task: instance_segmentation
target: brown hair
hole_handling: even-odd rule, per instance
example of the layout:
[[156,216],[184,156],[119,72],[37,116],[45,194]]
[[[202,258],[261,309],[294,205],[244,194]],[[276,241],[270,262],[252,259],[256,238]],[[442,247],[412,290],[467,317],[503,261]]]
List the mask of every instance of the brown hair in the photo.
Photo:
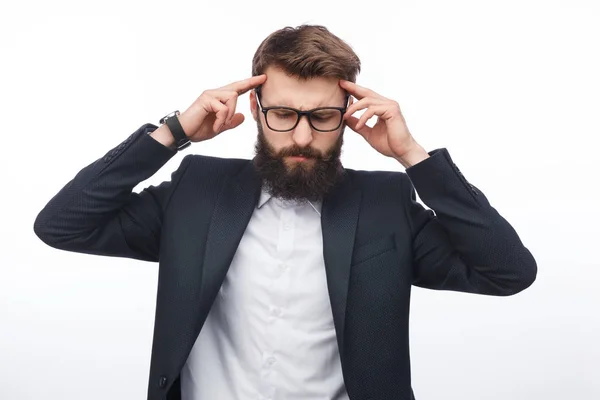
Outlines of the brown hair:
[[286,27],[272,33],[260,44],[253,58],[252,65],[252,76],[263,74],[269,66],[278,67],[291,76],[296,76],[302,79],[307,79],[315,77],[333,77],[355,82],[360,69],[360,60],[350,46],[323,26],[317,25],[301,25],[295,28]]

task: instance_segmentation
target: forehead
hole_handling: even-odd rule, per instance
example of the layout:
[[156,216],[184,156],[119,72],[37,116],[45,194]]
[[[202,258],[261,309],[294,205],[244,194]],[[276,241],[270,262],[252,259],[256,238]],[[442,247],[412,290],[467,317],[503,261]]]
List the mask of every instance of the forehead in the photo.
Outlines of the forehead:
[[345,98],[346,93],[339,85],[339,79],[330,77],[319,77],[308,79],[300,79],[297,77],[288,75],[282,71],[271,67],[266,70],[267,80],[260,88],[261,98],[264,106],[285,106],[300,109],[310,109],[318,107],[329,106],[341,107]]

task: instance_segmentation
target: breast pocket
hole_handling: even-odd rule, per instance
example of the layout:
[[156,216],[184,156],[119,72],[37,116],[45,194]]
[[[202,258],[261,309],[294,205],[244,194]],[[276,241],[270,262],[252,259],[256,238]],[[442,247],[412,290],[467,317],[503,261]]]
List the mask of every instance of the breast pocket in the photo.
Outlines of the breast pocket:
[[382,236],[381,236],[359,246],[354,249],[351,264],[355,265],[379,256],[396,249],[394,233]]

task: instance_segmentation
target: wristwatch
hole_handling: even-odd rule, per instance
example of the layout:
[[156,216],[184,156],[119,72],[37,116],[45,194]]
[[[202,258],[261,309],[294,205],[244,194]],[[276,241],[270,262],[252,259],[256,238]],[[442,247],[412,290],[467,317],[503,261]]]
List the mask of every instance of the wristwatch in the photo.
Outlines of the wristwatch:
[[178,151],[183,149],[191,145],[191,142],[185,133],[179,121],[177,116],[181,115],[180,114],[179,109],[175,111],[170,113],[160,119],[159,123],[162,125],[166,123],[169,129],[175,140],[175,146]]

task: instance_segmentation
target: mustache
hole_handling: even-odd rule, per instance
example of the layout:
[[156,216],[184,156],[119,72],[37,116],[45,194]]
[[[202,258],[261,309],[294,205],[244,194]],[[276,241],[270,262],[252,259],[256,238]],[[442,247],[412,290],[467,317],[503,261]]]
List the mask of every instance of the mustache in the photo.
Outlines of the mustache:
[[289,147],[281,149],[280,151],[272,155],[276,158],[282,159],[285,157],[304,157],[308,159],[315,159],[323,161],[329,161],[335,158],[336,154],[335,149],[330,150],[324,154],[318,150],[311,147],[301,147],[294,145]]
[[288,157],[292,157],[299,156],[297,157],[316,158],[322,158],[322,155],[317,151],[311,148],[288,147],[290,148],[285,148],[279,151],[277,155],[279,158]]

